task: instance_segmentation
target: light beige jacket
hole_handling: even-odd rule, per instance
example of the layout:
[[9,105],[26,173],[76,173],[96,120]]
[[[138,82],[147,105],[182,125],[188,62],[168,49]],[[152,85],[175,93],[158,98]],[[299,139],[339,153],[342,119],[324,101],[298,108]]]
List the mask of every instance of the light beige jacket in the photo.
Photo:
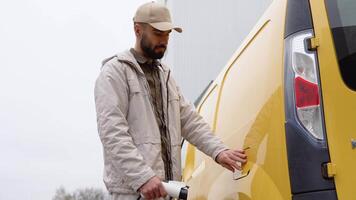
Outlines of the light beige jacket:
[[[102,69],[95,86],[95,99],[97,115],[98,130],[101,141],[103,145],[104,157],[104,181],[109,192],[125,194],[134,194],[146,182],[154,176],[158,176],[163,180],[165,176],[164,170],[164,166],[161,155],[161,145],[160,132],[155,117],[148,85],[143,72],[130,51],[126,51],[103,61]],[[195,110],[195,108],[183,97],[174,80],[170,75],[170,71],[166,66],[162,65],[160,69],[160,74],[165,117],[171,139],[172,159],[172,169],[174,180],[181,180],[181,145],[182,137],[195,146],[200,150],[214,159],[219,153],[227,148],[218,138],[213,135],[209,126]]]

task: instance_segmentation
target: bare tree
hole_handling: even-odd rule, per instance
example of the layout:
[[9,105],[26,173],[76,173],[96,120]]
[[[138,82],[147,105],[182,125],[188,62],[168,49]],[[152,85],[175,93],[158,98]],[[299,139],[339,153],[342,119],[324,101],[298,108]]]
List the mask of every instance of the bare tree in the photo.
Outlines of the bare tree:
[[109,195],[101,189],[91,188],[78,189],[71,194],[66,192],[65,188],[62,186],[56,190],[56,193],[52,200],[109,200]]
[[84,189],[78,190],[73,193],[74,199],[77,200],[109,200],[108,195],[103,192],[103,191],[99,189],[90,188],[86,188]]
[[74,200],[73,196],[67,193],[64,187],[62,185],[61,187],[57,189],[55,195],[52,199],[53,200]]

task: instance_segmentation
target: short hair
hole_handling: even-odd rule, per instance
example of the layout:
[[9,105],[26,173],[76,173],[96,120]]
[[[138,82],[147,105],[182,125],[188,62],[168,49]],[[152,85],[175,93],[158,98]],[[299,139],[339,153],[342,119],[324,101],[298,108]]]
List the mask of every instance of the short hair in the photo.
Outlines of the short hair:
[[147,23],[139,22],[134,22],[134,25],[137,25],[135,24],[142,26],[145,30],[148,26],[148,24]]

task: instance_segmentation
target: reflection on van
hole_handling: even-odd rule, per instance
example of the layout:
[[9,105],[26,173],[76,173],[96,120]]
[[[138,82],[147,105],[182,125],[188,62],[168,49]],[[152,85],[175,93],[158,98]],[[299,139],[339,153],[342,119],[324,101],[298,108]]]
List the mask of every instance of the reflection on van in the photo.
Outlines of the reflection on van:
[[356,181],[356,150],[354,146],[356,135],[356,113],[356,80],[355,76],[356,62],[356,1],[348,0],[275,0],[268,9],[219,75],[208,87],[199,100],[197,107],[199,112],[211,126],[214,132],[231,148],[247,149],[248,163],[243,166],[243,170],[232,173],[219,166],[206,156],[192,146],[188,144],[183,175],[183,180],[190,186],[189,199],[200,200],[210,199],[215,200],[224,199],[251,200],[315,200],[356,199],[356,195],[353,191],[353,181]]

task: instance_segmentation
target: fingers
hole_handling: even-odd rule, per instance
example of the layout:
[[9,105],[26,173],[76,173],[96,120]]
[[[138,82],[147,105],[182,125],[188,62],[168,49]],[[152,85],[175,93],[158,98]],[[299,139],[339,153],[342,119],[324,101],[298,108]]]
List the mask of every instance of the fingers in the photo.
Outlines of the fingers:
[[148,182],[144,184],[140,190],[140,192],[144,197],[146,199],[154,199],[162,197],[165,197],[167,194],[160,179],[157,177],[153,177],[153,178],[148,181]]
[[227,164],[222,164],[222,166],[229,170],[233,172],[235,171],[234,168]]
[[146,200],[147,199],[155,199],[161,197],[160,195],[160,191],[159,188],[155,188],[154,187],[150,188],[148,189],[150,190],[144,191],[142,193]]
[[236,170],[234,169],[241,170],[241,166],[237,164],[237,162],[229,158],[229,156],[225,156],[227,157],[224,157],[224,159],[222,159],[220,164],[224,167],[228,169],[233,172]]
[[161,193],[159,187],[159,186],[155,188],[154,189],[152,193],[153,193],[153,199],[155,199],[161,197]]
[[246,159],[247,157],[244,150],[233,150],[232,153],[237,156],[242,158]]
[[237,152],[244,154],[245,154],[245,150],[250,149],[250,147],[248,147],[244,149],[236,149],[232,151]]
[[235,161],[235,162],[246,163],[247,159],[246,161],[247,156],[244,154],[233,152],[232,154],[231,152],[230,159],[231,159]]
[[154,197],[153,189],[152,188],[148,188],[143,190],[141,191],[143,192],[141,192],[145,199],[153,199]]
[[229,161],[230,167],[231,165],[234,169],[241,170],[242,169],[240,165],[235,161],[231,159]]
[[245,163],[247,160],[246,161],[247,157],[244,153],[244,151],[236,150],[231,150],[227,152],[226,153],[226,154],[228,158],[234,160],[232,161],[238,162]]
[[[242,164],[245,164],[247,161],[247,157],[244,150],[229,150],[222,152],[219,158],[219,163],[224,167],[233,172],[234,172],[236,168],[238,170],[242,170],[241,163]],[[239,164],[240,162],[241,164]]]

